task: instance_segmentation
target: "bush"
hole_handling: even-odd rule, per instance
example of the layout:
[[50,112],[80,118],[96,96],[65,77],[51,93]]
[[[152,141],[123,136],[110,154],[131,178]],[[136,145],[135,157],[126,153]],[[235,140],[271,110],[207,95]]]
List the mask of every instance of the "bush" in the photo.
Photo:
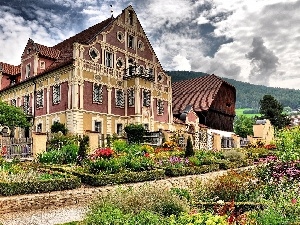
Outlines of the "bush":
[[39,154],[37,158],[38,162],[42,163],[51,164],[67,164],[76,163],[78,152],[78,146],[74,144],[64,145],[60,150],[54,150],[47,152],[46,152]]
[[87,158],[87,153],[89,145],[89,136],[85,135],[81,138],[79,138],[79,147],[77,159],[77,165],[82,165],[82,161]]
[[239,152],[235,150],[227,150],[229,151],[225,151],[223,154],[225,159],[226,159],[232,162],[236,162],[244,160],[246,158],[245,154],[244,154],[241,152]]
[[64,135],[58,133],[54,133],[52,137],[48,143],[47,141],[47,151],[58,150],[62,148],[63,146],[73,144],[78,144],[78,136],[70,134]]
[[167,176],[174,177],[183,176],[201,174],[219,170],[219,166],[217,165],[201,165],[203,166],[195,167],[185,167],[169,168],[171,167],[165,168],[165,175]]
[[67,128],[64,126],[66,125],[59,122],[55,121],[51,127],[51,131],[52,133],[56,133],[61,132],[65,135],[67,134]]
[[141,124],[130,124],[125,127],[125,131],[127,135],[127,139],[129,143],[130,144],[134,144],[132,143],[138,144],[143,142],[143,138],[145,131],[144,126]]
[[194,155],[195,153],[193,149],[193,146],[192,141],[190,136],[188,136],[187,143],[185,151],[185,157],[189,157]]

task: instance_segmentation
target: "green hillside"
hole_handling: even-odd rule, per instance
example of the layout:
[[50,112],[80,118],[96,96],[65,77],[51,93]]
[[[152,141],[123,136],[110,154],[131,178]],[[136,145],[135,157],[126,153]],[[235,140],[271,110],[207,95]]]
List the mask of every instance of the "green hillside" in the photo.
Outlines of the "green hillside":
[[[278,88],[268,87],[261,85],[256,85],[245,82],[237,81],[233,79],[225,78],[221,78],[234,86],[236,87],[237,95],[236,108],[259,108],[259,100],[263,98],[264,95],[269,94],[273,96],[280,102],[285,106],[288,106],[294,109],[300,108],[300,90],[291,89],[283,88]],[[189,71],[167,71],[167,74],[172,77],[172,82],[181,81],[181,80],[190,79],[207,75],[206,73]]]

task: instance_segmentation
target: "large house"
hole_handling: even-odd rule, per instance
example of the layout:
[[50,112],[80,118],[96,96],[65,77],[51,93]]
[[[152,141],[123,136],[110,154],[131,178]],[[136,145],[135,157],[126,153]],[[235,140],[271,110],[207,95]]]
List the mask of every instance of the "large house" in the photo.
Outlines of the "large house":
[[51,47],[39,44],[33,40],[29,39],[21,57],[21,65],[15,66],[0,62],[0,99],[13,105],[22,108],[34,125],[32,129],[20,130],[16,133],[16,137],[30,137],[32,132],[44,133],[50,131],[52,124],[56,121],[64,123],[69,131],[77,134],[94,133],[100,133],[104,135],[123,134],[124,127],[130,123],[141,123],[149,131],[165,130],[171,133],[176,130],[181,130],[193,135],[195,147],[207,147],[209,142],[212,149],[213,139],[203,139],[202,129],[213,138],[213,134],[232,136],[236,94],[234,87],[220,78],[214,75],[178,82],[171,84],[171,77],[165,73],[136,15],[133,9],[130,5],[119,16],[109,18]]
[[[33,119],[34,131],[44,132],[48,131],[55,120],[66,124],[68,130],[73,133],[82,134],[88,131],[100,132],[104,134],[121,134],[125,125],[129,123],[142,123],[148,129],[152,131],[162,129],[171,129],[173,119],[172,104],[171,79],[164,71],[132,7],[128,6],[119,16],[109,18],[51,47],[38,44],[33,40],[29,39],[21,57],[21,64],[17,66],[10,65],[5,63],[0,63],[1,88],[0,93],[1,100],[22,108],[27,115]],[[21,135],[30,136],[28,131]]]

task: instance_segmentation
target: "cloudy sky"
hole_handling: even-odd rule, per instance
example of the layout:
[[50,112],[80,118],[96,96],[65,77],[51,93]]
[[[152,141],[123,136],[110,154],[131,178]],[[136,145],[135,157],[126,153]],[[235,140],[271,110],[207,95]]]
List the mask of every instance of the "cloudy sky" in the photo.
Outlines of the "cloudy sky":
[[0,61],[16,65],[20,64],[20,58],[28,39],[31,38],[38,43],[51,46],[109,17],[111,12],[110,6],[112,3],[114,16],[120,14],[122,9],[129,5],[133,6],[144,29],[161,63],[165,70],[181,70],[205,72],[242,81],[276,87],[283,87],[300,89],[300,0],[162,0],[117,0],[113,1],[109,0],[0,0]]

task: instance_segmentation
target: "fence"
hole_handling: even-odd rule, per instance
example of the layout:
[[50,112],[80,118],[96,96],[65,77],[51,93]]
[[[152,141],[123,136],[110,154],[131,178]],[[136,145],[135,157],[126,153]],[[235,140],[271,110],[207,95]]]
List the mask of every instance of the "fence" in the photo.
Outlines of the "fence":
[[9,159],[14,158],[29,158],[33,156],[32,147],[32,138],[17,138],[4,137],[0,138],[0,143],[1,155],[4,157]]

